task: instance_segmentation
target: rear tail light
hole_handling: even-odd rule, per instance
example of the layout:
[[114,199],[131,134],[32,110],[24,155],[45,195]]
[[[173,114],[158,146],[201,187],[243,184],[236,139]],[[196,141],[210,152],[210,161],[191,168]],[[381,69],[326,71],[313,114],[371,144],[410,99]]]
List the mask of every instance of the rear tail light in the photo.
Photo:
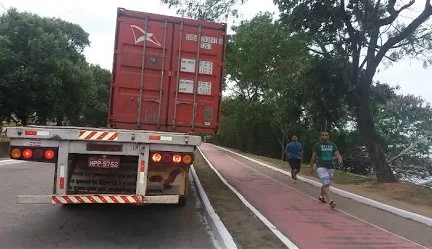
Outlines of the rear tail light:
[[17,159],[21,157],[21,150],[17,148],[16,148],[12,150],[11,149],[10,157],[13,159]]
[[55,152],[54,151],[49,149],[50,150],[46,150],[44,153],[44,158],[48,160],[52,160],[55,156]]
[[172,159],[173,163],[180,163],[182,159],[181,155],[177,154],[174,154]]
[[39,160],[43,158],[44,154],[43,150],[41,149],[36,149],[33,153],[33,158]]
[[156,163],[160,165],[167,165],[171,164],[182,165],[189,165],[192,163],[193,159],[193,155],[188,154],[184,153],[164,152],[151,152],[150,154],[150,158],[151,162]]
[[40,161],[42,162],[51,161],[56,158],[57,148],[45,148],[39,147],[35,148],[17,147],[11,147],[10,154],[10,158],[14,159],[23,160]]
[[162,158],[162,162],[165,163],[171,163],[172,155],[170,154],[163,154]]
[[26,159],[30,159],[32,157],[33,153],[34,152],[30,149],[25,149],[22,153],[23,158]]
[[182,160],[184,164],[191,164],[192,161],[192,157],[189,155],[184,155]]
[[161,161],[162,157],[160,153],[154,153],[152,157],[152,161],[157,163]]

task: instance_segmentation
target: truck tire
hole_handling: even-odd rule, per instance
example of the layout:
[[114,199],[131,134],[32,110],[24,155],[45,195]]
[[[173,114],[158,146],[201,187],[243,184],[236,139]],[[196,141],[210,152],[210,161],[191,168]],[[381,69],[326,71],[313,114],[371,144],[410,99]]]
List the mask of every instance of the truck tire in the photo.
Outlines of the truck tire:
[[181,197],[179,197],[179,201],[178,204],[175,205],[178,207],[184,207],[186,205],[187,201],[187,197],[183,196]]

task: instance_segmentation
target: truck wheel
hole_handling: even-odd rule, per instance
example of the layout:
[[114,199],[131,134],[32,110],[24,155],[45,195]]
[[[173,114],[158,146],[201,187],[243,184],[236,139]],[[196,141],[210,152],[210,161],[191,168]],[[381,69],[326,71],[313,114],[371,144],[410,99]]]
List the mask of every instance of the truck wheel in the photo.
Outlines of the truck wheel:
[[175,205],[179,207],[183,207],[185,206],[187,201],[187,197],[183,196],[181,197],[179,197],[179,200],[178,204]]

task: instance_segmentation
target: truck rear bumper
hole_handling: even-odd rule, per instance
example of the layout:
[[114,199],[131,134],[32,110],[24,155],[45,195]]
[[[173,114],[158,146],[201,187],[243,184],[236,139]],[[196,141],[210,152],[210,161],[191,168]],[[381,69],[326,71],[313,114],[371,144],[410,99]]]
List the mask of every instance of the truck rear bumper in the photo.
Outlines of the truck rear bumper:
[[128,195],[23,195],[17,197],[17,203],[20,204],[177,204],[179,201],[179,195],[168,195],[150,196]]

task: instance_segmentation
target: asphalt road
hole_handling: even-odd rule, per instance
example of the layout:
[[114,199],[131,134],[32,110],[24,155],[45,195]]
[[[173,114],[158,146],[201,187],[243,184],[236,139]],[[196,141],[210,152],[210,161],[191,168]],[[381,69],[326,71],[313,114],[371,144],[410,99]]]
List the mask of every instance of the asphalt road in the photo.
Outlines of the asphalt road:
[[52,194],[52,182],[54,165],[28,162],[10,164],[0,160],[0,248],[39,248],[43,249],[56,248],[171,248],[215,248],[214,236],[204,215],[204,211],[192,186],[186,207],[182,208],[171,206],[150,206],[140,207],[120,205],[90,205],[64,206],[45,204],[16,204],[16,195],[41,194]]

